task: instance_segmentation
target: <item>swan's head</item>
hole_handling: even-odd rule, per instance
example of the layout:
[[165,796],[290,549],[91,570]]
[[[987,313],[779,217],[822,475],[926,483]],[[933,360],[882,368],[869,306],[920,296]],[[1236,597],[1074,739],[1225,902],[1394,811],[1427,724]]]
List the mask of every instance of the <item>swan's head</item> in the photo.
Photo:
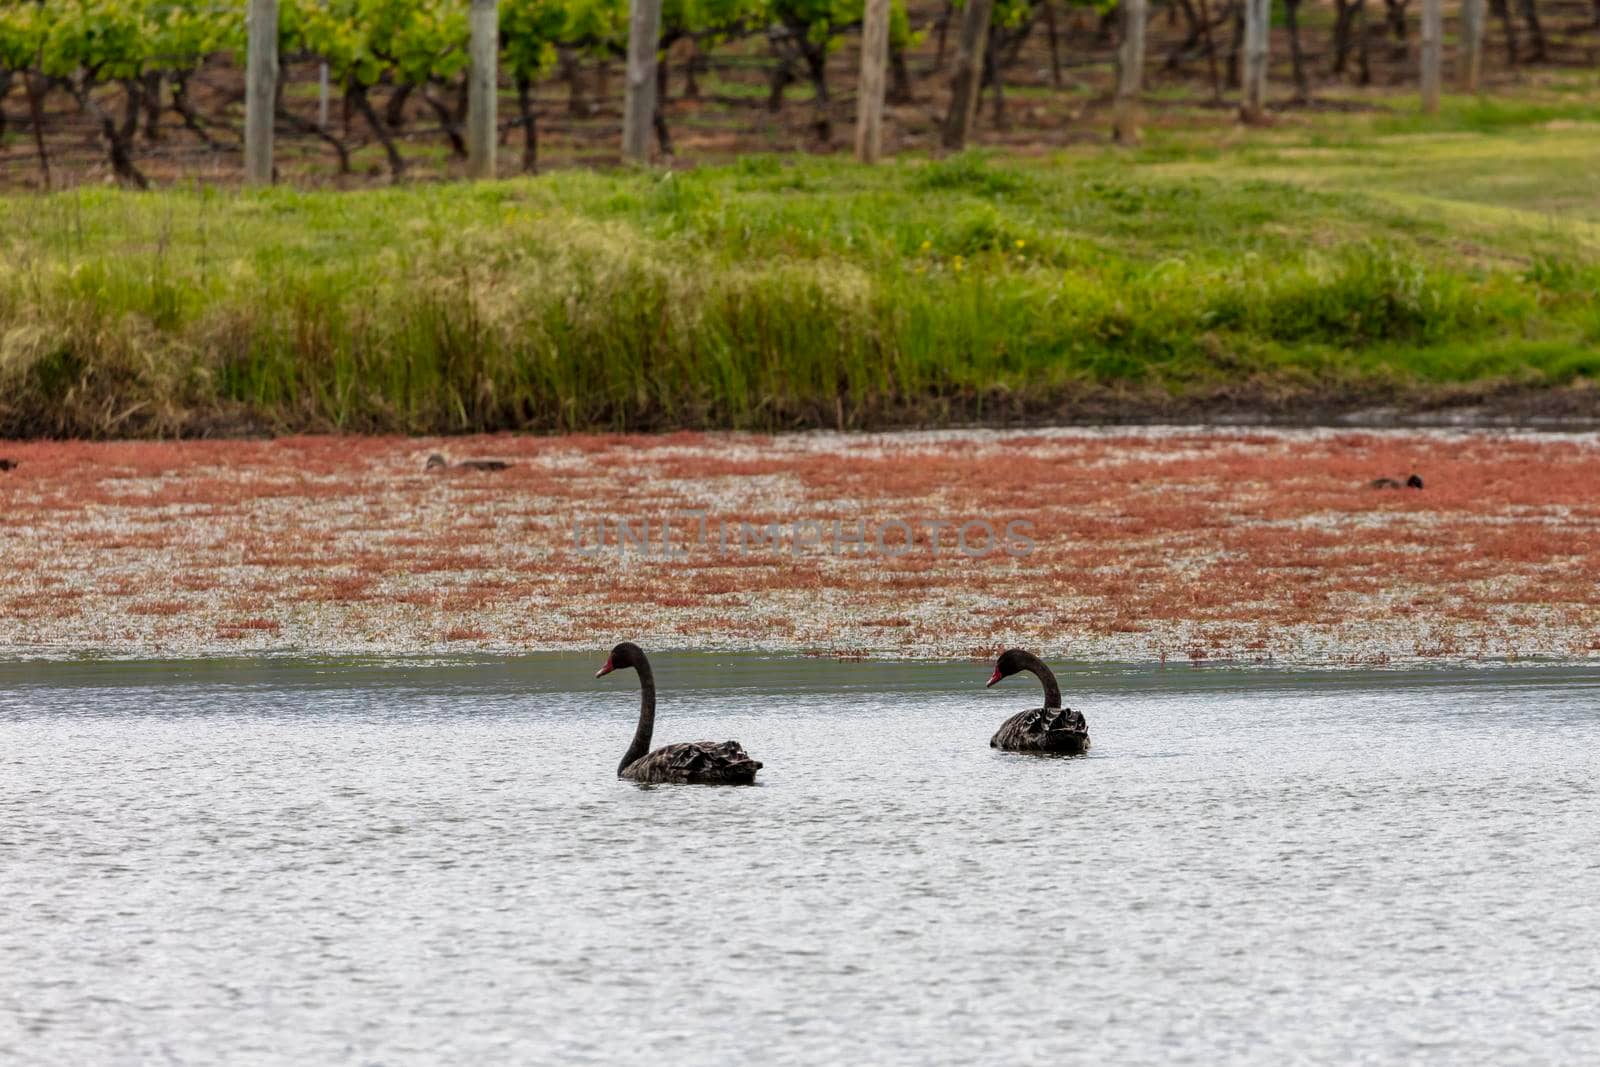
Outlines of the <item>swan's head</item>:
[[440,454],[433,454],[428,457],[425,466],[425,470],[429,470],[442,469],[448,467],[448,463],[444,457]]
[[991,687],[1005,678],[1027,669],[1027,661],[1030,657],[1028,653],[1020,649],[1009,649],[1002,654],[997,661],[994,672],[985,687]]
[[1418,474],[1412,473],[1407,479],[1405,484],[1408,488],[1417,489],[1422,489],[1424,485],[1423,481]]
[[601,677],[608,674],[617,669],[632,668],[637,669],[640,664],[644,662],[644,655],[641,649],[631,642],[624,642],[615,646],[611,651],[605,663],[596,673],[595,677]]

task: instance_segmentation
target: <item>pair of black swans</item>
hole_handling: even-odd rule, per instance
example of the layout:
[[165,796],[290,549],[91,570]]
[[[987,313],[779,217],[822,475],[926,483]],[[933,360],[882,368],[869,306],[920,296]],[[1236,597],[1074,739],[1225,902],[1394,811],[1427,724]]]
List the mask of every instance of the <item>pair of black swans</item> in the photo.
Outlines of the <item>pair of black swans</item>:
[[[640,714],[636,732],[618,767],[617,777],[642,783],[751,784],[763,764],[751,758],[738,741],[677,743],[650,750],[655,720],[656,691],[652,670],[644,652],[631,642],[617,644],[596,674],[597,679],[619,669],[633,668],[639,675],[641,696]],[[1061,694],[1053,673],[1040,659],[1026,651],[1011,648],[1000,656],[987,687],[1025,670],[1039,678],[1045,690],[1045,706],[1017,714],[1004,722],[991,739],[990,746],[1004,751],[1081,756],[1091,745],[1084,715],[1061,707]]]

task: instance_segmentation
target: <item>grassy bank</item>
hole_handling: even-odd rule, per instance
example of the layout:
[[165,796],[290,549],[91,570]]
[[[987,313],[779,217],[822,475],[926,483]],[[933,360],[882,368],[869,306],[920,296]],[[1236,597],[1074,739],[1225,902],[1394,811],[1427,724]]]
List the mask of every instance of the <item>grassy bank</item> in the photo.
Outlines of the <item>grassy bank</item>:
[[971,156],[860,169],[838,160],[760,158],[694,173],[566,174],[473,187],[431,185],[356,192],[87,191],[0,199],[0,434],[103,435],[269,429],[389,431],[898,424],[946,419],[1105,415],[1232,403],[1284,408],[1435,399],[1444,394],[1577,382],[1600,370],[1600,209],[1591,192],[1600,143],[1590,119],[1457,101],[1438,124],[1342,117],[1210,141],[1163,134],[1135,154],[1103,149],[1026,162]]

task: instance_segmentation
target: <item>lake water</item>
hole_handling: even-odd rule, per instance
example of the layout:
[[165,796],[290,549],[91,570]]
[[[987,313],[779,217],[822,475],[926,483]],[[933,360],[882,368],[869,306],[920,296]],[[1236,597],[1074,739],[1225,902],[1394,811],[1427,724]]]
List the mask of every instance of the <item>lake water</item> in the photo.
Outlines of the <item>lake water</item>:
[[0,665],[0,1058],[9,1063],[677,1063],[1356,1062],[1593,1062],[1600,1058],[1600,809],[1596,786],[1600,669],[1547,666],[1376,673],[1101,667],[1061,672],[1069,703],[1087,713],[1096,747],[1087,759],[1041,759],[993,753],[986,741],[1003,717],[1039,702],[1028,676],[985,691],[988,665],[861,664],[707,655],[656,656],[663,695],[656,741],[737,737],[765,765],[759,788],[639,787],[613,777],[638,708],[634,674],[592,680],[601,654],[477,662]]

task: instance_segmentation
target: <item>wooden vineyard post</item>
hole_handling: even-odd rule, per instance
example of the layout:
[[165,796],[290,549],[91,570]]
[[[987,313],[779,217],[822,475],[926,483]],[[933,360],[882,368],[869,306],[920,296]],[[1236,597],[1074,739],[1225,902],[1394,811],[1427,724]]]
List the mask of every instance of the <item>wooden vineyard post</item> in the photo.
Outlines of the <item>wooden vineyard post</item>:
[[330,91],[330,79],[329,66],[325,61],[319,64],[318,77],[318,112],[317,125],[319,129],[326,131],[329,123]]
[[879,161],[882,148],[882,123],[886,84],[890,9],[889,0],[866,0],[862,37],[861,72],[858,93],[858,109],[854,152],[858,161],[870,164]]
[[1270,24],[1270,0],[1243,0],[1245,15],[1244,64],[1240,118],[1247,123],[1258,123],[1263,120],[1265,113]]
[[1471,93],[1478,92],[1481,77],[1482,51],[1486,6],[1484,0],[1463,0],[1461,10],[1461,32],[1456,77],[1461,91]]
[[1426,114],[1436,114],[1439,107],[1442,72],[1442,21],[1441,0],[1423,0],[1421,20],[1420,83],[1422,111]]
[[473,179],[492,179],[496,173],[498,70],[498,0],[471,0],[470,17],[470,55],[468,95],[468,174]]
[[976,110],[992,11],[993,0],[968,0],[963,15],[952,87],[952,98],[943,133],[942,143],[947,150],[964,149]]
[[278,0],[249,0],[246,90],[245,177],[249,184],[270,184],[273,179],[273,139],[278,71]]
[[660,31],[661,0],[631,0],[629,38],[625,77],[625,93],[623,135],[623,157],[625,162],[642,164],[648,161],[648,141],[652,128],[656,103],[657,59]]
[[1128,144],[1137,143],[1140,137],[1140,99],[1145,52],[1145,29],[1147,18],[1147,0],[1121,0],[1121,39],[1117,53],[1117,73],[1113,125],[1114,137],[1120,143]]

